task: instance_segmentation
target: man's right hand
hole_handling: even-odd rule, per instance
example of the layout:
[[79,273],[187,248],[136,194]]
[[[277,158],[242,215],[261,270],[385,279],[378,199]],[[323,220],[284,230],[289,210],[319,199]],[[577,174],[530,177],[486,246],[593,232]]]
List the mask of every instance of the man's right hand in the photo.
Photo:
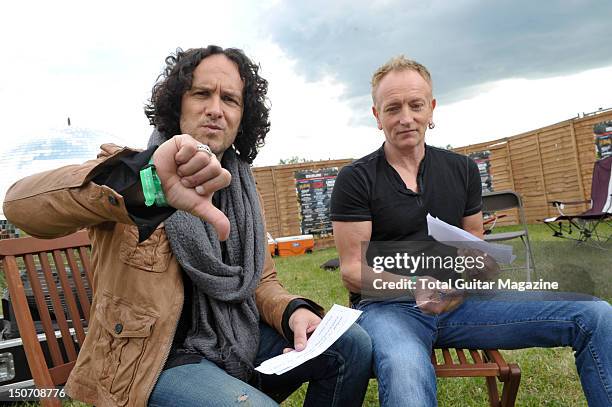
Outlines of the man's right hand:
[[440,289],[423,287],[424,280],[430,283],[434,283],[438,280],[429,276],[418,277],[417,287],[414,293],[416,304],[421,311],[427,314],[439,314],[451,311],[458,307],[462,303],[463,299],[462,292],[454,289]]
[[199,142],[189,135],[182,134],[173,137],[162,144],[153,155],[153,161],[165,195],[166,200],[170,206],[190,213],[212,224],[221,240],[225,241],[229,237],[230,224],[225,214],[215,207],[212,202],[213,193],[230,185],[231,179],[230,173],[222,167],[216,157],[198,149]]

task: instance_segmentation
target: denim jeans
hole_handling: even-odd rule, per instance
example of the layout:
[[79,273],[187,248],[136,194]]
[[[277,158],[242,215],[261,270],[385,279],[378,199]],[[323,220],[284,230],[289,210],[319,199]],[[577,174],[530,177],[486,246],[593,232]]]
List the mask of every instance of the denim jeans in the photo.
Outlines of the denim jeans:
[[515,349],[533,347],[571,346],[575,353],[575,359],[583,390],[590,406],[612,406],[612,307],[606,301],[535,301],[532,294],[528,301],[520,301],[504,299],[468,299],[454,311],[435,316],[423,314],[411,301],[360,302],[356,307],[364,312],[358,322],[369,334],[372,339],[374,372],[379,382],[379,398],[381,406],[395,407],[436,406],[436,378],[430,355],[432,346],[466,348],[484,348]]
[[[362,328],[355,324],[323,354],[281,375],[265,375],[255,372],[258,376],[251,382],[257,382],[256,388],[229,375],[215,364],[204,359],[200,363],[182,365],[163,371],[158,380],[149,399],[149,406],[250,406],[259,407],[276,406],[304,383],[309,382],[308,389],[304,405],[321,407],[330,406],[361,406],[366,392],[371,371],[371,340]],[[281,354],[283,349],[292,346],[270,326],[260,323],[260,343],[255,366],[267,359]]]

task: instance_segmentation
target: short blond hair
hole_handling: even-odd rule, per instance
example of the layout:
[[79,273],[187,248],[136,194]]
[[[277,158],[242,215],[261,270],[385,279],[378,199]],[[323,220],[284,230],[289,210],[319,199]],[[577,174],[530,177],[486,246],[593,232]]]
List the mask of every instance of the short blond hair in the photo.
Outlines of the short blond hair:
[[411,70],[420,74],[427,82],[432,90],[433,90],[431,75],[426,67],[418,62],[407,58],[403,55],[399,55],[392,58],[376,70],[372,76],[371,83],[371,90],[373,102],[376,103],[375,97],[375,93],[382,79],[391,71],[398,71]]

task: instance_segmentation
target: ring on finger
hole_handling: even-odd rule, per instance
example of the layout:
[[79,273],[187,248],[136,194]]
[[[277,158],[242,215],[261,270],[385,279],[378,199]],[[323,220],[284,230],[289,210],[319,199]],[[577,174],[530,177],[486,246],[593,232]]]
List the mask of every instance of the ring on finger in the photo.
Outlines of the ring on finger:
[[211,157],[214,155],[209,146],[204,144],[199,143],[196,148],[197,148],[197,151],[201,151],[206,153]]

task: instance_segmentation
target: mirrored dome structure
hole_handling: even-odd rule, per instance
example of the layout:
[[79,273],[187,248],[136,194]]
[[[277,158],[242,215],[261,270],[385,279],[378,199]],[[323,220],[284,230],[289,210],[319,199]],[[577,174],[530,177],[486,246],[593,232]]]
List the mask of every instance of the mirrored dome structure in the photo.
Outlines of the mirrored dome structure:
[[[101,144],[112,142],[121,144],[117,138],[106,133],[89,129],[74,127],[65,127],[67,128],[49,130],[44,136],[28,138],[21,142],[12,141],[11,147],[3,148],[0,152],[0,234],[6,235],[10,233],[16,235],[19,231],[7,222],[3,215],[1,204],[9,187],[17,180],[30,175],[66,165],[83,163],[88,160],[96,158]],[[16,237],[14,236],[2,236],[6,237]]]

